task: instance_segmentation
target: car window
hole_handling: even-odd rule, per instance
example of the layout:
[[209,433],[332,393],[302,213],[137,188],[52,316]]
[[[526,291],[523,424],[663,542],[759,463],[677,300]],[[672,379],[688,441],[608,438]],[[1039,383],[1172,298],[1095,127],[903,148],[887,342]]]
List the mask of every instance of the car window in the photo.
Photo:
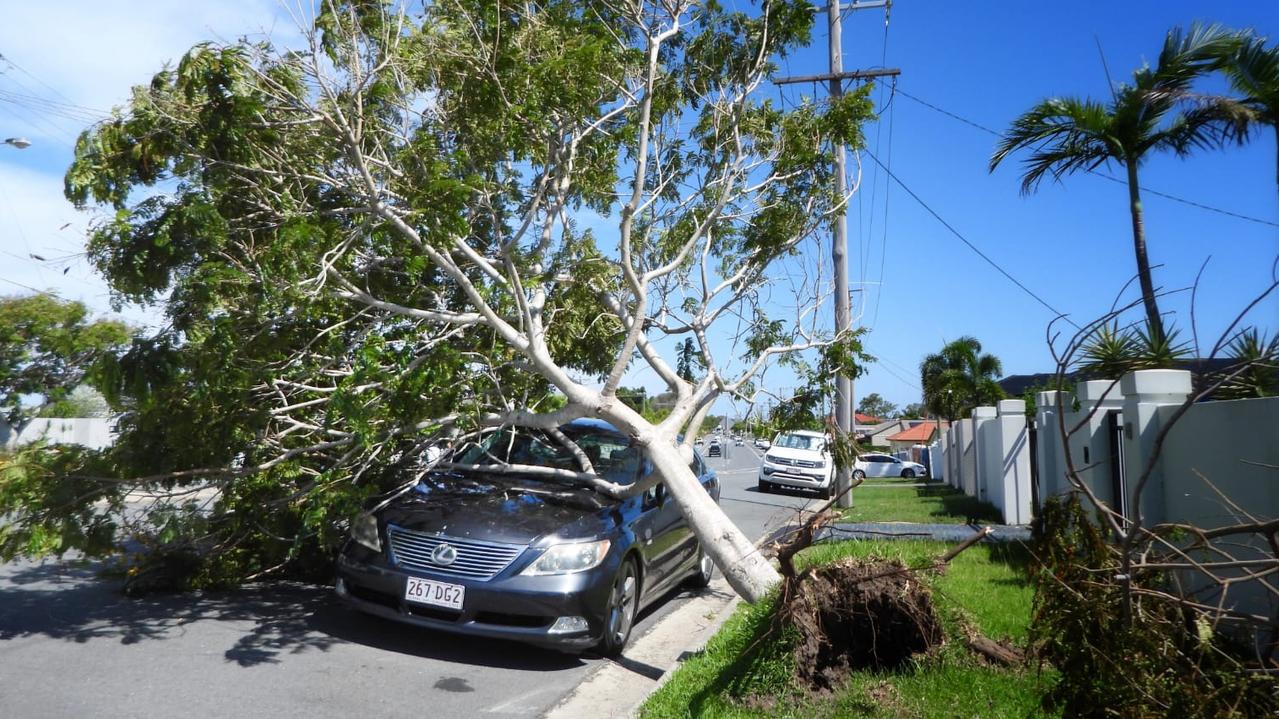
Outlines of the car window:
[[700,477],[706,473],[706,467],[702,458],[699,454],[694,453],[694,458],[692,463],[690,464],[690,468],[696,476]]
[[816,451],[822,451],[825,443],[823,438],[794,434],[783,434],[778,436],[772,446],[783,448]]
[[[580,471],[581,466],[569,450],[553,440],[538,432],[505,430],[492,433],[464,447],[454,462],[465,465],[488,466],[506,464],[517,464]],[[631,484],[637,476],[640,463],[640,453],[625,436],[606,432],[576,431],[565,427],[565,432],[589,458],[597,474],[610,481],[621,484]]]

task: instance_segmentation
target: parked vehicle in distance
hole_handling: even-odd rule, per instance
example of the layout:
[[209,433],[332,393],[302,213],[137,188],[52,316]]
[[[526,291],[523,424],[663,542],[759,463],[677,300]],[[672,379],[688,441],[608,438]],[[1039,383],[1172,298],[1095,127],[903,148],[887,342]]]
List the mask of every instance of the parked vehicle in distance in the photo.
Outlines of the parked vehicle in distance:
[[823,498],[830,498],[833,482],[833,463],[829,450],[826,436],[818,432],[799,430],[780,434],[775,438],[762,459],[757,478],[757,489],[761,492],[768,492],[778,486],[813,489]]
[[869,477],[895,477],[912,478],[918,476],[926,476],[927,470],[922,464],[898,459],[889,455],[879,454],[866,454],[859,457],[854,463],[853,478],[858,479]]
[[[581,471],[581,464],[567,448],[542,432],[509,429],[494,432],[444,458],[439,470],[427,473],[412,488],[357,519],[337,562],[336,595],[356,609],[392,620],[443,631],[520,641],[567,650],[593,649],[614,656],[626,646],[637,613],[683,581],[702,587],[710,582],[714,567],[662,483],[629,500],[615,500],[565,478],[535,471],[538,467]],[[588,457],[596,474],[615,483],[632,484],[653,469],[628,437],[602,421],[578,420],[560,428]],[[691,468],[717,502],[721,486],[698,452],[694,452]],[[533,467],[526,472],[510,465]]]
[[754,447],[759,449],[763,449],[767,450],[770,446],[770,442],[764,438],[756,438],[754,441]]

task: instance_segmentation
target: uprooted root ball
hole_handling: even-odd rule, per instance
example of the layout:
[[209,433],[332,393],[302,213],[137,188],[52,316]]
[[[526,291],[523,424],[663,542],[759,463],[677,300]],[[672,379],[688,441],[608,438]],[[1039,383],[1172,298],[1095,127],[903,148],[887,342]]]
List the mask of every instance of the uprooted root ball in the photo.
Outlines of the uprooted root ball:
[[898,561],[871,561],[847,559],[802,575],[788,588],[785,613],[798,632],[795,656],[798,676],[817,689],[831,689],[841,684],[851,671],[861,669],[891,669],[900,667],[915,654],[928,652],[943,642],[943,631],[928,588],[906,567]]

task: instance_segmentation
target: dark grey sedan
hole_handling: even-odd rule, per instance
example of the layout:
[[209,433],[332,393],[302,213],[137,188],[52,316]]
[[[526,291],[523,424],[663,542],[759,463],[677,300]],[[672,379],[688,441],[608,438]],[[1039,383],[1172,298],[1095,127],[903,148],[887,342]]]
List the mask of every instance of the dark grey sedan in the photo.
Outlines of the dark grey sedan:
[[[637,497],[619,501],[546,473],[509,471],[507,464],[576,470],[576,461],[565,447],[535,432],[503,430],[459,451],[448,471],[429,473],[410,490],[357,521],[338,561],[336,592],[341,599],[364,612],[419,626],[458,633],[516,640],[568,650],[592,649],[611,656],[623,650],[638,612],[682,582],[706,586],[714,568],[661,483]],[[651,467],[626,436],[602,421],[580,420],[560,428],[586,453],[599,476],[621,484],[635,483]],[[715,474],[695,452],[691,467],[707,491],[718,500],[719,485]]]

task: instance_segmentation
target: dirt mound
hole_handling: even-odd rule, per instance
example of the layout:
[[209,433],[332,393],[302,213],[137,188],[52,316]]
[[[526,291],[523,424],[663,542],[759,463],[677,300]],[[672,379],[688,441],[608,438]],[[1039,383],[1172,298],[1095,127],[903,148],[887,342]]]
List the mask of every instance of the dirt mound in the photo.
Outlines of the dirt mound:
[[795,654],[798,677],[817,689],[830,689],[840,685],[851,671],[861,669],[892,669],[900,667],[915,654],[928,652],[943,642],[943,631],[928,589],[910,570],[898,561],[846,560],[803,573],[787,584],[785,613],[799,634]]

